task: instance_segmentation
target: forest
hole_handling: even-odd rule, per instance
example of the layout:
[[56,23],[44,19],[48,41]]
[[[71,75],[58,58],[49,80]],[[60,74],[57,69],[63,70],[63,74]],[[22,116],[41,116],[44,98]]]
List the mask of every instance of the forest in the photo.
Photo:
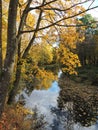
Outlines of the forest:
[[[32,112],[25,108],[21,104],[16,103],[16,95],[26,87],[30,92],[34,90],[35,86],[37,90],[43,89],[48,90],[51,85],[53,81],[59,81],[60,87],[66,91],[66,88],[62,88],[63,84],[64,85],[58,77],[58,72],[61,71],[63,76],[62,81],[71,80],[76,83],[83,83],[87,85],[93,85],[98,93],[97,85],[98,87],[98,17],[93,17],[88,11],[98,8],[98,4],[93,6],[94,0],[46,0],[0,0],[0,130],[41,130],[41,128],[45,122],[41,122],[40,118],[36,124],[35,116],[36,118],[36,113]],[[33,118],[25,120],[27,116],[27,115],[31,115]],[[71,91],[67,90],[69,95],[74,95]],[[74,87],[75,91],[80,91],[75,87]],[[93,89],[91,86],[89,94]],[[60,94],[63,95],[63,91],[61,90]],[[21,127],[20,125],[21,120],[23,124]],[[96,96],[96,101],[97,103],[98,96]],[[62,99],[59,100],[64,100],[64,102],[68,99]],[[74,96],[70,100],[74,99]],[[87,6],[85,7],[85,3]],[[29,127],[32,126],[32,128]]]

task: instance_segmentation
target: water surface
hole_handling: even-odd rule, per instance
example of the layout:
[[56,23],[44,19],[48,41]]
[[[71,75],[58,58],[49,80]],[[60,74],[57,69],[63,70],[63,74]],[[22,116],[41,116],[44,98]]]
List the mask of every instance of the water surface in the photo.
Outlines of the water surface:
[[59,82],[55,81],[52,84],[49,89],[45,90],[44,89],[40,90],[35,89],[28,95],[25,89],[21,94],[25,101],[25,107],[32,109],[33,109],[36,107],[38,110],[39,115],[42,114],[46,115],[45,116],[45,120],[47,121],[48,125],[46,128],[46,130],[98,130],[98,120],[97,122],[98,114],[98,89],[97,87],[81,86],[75,85],[71,86],[70,81],[67,80],[62,78],[58,80],[60,81]]

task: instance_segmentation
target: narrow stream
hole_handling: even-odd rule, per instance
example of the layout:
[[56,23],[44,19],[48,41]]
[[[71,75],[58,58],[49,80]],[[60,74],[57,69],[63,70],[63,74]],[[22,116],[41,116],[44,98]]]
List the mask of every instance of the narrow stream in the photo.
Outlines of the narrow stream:
[[[62,84],[58,85],[59,83],[56,81],[54,81],[51,86],[48,90],[39,90],[35,89],[28,95],[25,90],[21,93],[22,98],[25,100],[25,107],[32,109],[37,108],[39,115],[42,114],[46,115],[45,116],[45,119],[48,124],[45,130],[98,130],[98,103],[96,97],[91,96],[93,95],[95,96],[96,95],[98,94],[98,91],[94,90],[95,91],[89,90],[88,91],[89,87],[84,90],[80,88],[74,91],[73,88],[65,87],[61,87]],[[86,92],[88,92],[88,96],[90,94],[91,99],[88,97],[86,97]],[[82,94],[82,90],[83,92],[83,97]],[[94,92],[96,92],[94,95],[93,93]],[[89,99],[89,103],[88,101]]]

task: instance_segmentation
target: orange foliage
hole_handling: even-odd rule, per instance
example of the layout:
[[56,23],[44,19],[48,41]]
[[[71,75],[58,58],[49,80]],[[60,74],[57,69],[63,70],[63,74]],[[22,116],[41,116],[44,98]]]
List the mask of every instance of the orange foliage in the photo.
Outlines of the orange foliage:
[[18,106],[7,106],[5,109],[4,113],[3,111],[2,119],[0,121],[0,130],[25,130],[23,129],[28,130],[29,130],[31,126],[31,120],[30,119],[26,120],[24,120],[26,116],[25,111],[25,109],[20,111],[18,110],[22,107],[21,106],[17,107]]

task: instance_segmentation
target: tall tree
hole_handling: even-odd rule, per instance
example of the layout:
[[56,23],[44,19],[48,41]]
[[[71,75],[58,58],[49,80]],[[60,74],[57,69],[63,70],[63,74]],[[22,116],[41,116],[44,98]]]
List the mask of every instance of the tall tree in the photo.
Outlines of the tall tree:
[[0,81],[1,79],[2,67],[2,0],[0,0]]
[[8,34],[7,47],[7,51],[5,61],[3,70],[2,79],[0,86],[0,117],[2,113],[2,111],[3,111],[6,98],[6,96],[8,92],[8,88],[11,78],[12,70],[12,66],[14,61],[14,57],[16,53],[17,46],[16,31],[16,21],[17,11],[18,1],[16,0],[10,0],[9,8],[8,23]]

